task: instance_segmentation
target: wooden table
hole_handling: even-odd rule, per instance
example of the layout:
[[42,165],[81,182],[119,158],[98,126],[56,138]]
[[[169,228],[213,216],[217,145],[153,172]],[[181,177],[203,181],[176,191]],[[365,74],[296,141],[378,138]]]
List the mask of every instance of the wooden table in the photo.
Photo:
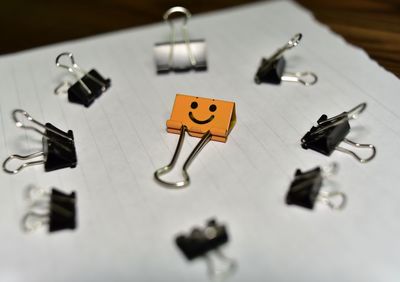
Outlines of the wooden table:
[[[255,0],[221,0],[211,1],[201,0],[195,1],[183,0],[179,1],[159,0],[138,1],[126,0],[116,0],[112,1],[100,0],[95,2],[86,0],[55,1],[51,0],[40,0],[30,1],[15,0],[2,3],[2,15],[0,21],[3,41],[0,45],[0,54],[8,53],[57,42],[120,29],[160,21],[165,10],[174,5],[180,5],[188,7],[194,14],[252,2]],[[370,56],[387,69],[400,77],[400,0],[341,0],[333,1],[311,0],[298,0],[299,3],[313,12],[318,20],[326,24],[334,31],[340,34],[349,42],[365,49]]]

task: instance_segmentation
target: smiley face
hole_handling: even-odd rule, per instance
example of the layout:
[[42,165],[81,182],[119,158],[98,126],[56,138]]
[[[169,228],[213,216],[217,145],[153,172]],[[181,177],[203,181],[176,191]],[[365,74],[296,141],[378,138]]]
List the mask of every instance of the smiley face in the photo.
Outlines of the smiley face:
[[[215,117],[215,115],[211,114],[208,118],[204,120],[200,120],[196,118],[195,117],[192,111],[190,111],[189,114],[189,118],[194,122],[198,124],[205,124],[211,122]],[[209,111],[212,113],[216,111],[217,110],[217,106],[215,104],[211,104],[209,107]],[[198,102],[194,101],[191,103],[191,107],[193,110],[198,108]]]
[[234,125],[236,120],[235,111],[235,103],[221,100],[190,96],[189,95],[177,94],[170,120],[167,121],[167,126],[168,132],[177,133],[179,134],[182,126],[186,126],[189,134],[193,136],[200,137],[209,130],[213,136],[211,140],[215,140],[225,142],[227,136]]

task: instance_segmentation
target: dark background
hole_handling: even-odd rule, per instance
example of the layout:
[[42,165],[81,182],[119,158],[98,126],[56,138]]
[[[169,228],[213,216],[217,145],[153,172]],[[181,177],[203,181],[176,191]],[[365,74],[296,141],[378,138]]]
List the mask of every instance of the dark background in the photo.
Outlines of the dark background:
[[[160,21],[163,14],[168,8],[178,5],[186,7],[194,14],[257,1],[253,0],[198,0],[192,1],[148,0],[144,1],[126,0],[100,0],[96,1],[82,0],[68,0],[64,1],[52,0],[10,0],[2,3],[0,22],[2,40],[0,46],[0,54],[9,53],[48,44],[129,27],[142,25]],[[365,49],[370,56],[380,64],[400,77],[400,0],[296,0],[302,5],[312,11],[318,20],[328,25],[331,29],[340,34],[349,42]]]

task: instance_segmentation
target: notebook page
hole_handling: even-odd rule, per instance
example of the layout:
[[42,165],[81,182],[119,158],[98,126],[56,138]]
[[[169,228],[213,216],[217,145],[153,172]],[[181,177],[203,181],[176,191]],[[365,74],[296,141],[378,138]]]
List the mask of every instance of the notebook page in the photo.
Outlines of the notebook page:
[[[153,54],[153,44],[168,39],[168,25],[157,24],[45,47],[0,58],[0,155],[4,159],[12,153],[26,154],[41,150],[41,135],[15,127],[11,118],[12,109],[22,108],[39,121],[49,122],[63,130],[73,129],[78,159],[78,167],[45,173],[42,166],[28,168],[17,175],[0,174],[0,239],[0,281],[203,281],[207,279],[204,260],[188,263],[175,245],[174,238],[179,233],[204,224],[211,216],[228,225],[230,241],[223,250],[227,256],[235,258],[240,266],[229,281],[398,281],[400,260],[398,240],[400,234],[397,180],[397,161],[400,156],[400,116],[397,109],[400,104],[400,84],[398,79],[370,60],[365,52],[352,46],[313,19],[310,13],[292,2],[277,0],[196,16],[188,23],[192,39],[206,38],[209,70],[205,72],[156,75]],[[210,142],[192,163],[189,170],[192,182],[186,190],[173,191],[162,188],[153,179],[154,171],[169,162],[178,140],[178,135],[166,133],[165,122],[170,116],[176,92],[236,102],[237,123],[226,143]],[[29,184],[78,192],[78,228],[71,232],[23,234],[19,223],[28,207],[22,193]],[[358,120],[352,121],[348,139],[376,145],[378,151],[375,160],[361,165],[348,155],[336,151],[330,158],[300,147],[300,139],[323,113],[332,116],[352,108],[364,101],[369,105]],[[339,162],[339,174],[332,178],[335,186],[347,194],[350,203],[343,212],[335,212],[320,204],[312,211],[285,205],[284,198],[296,168],[306,170],[333,161]],[[88,108],[68,102],[66,95],[53,95],[54,88],[64,79],[75,79],[54,65],[55,56],[64,51],[72,51],[78,64],[89,71],[93,67],[103,75],[112,79],[112,87]],[[288,83],[277,86],[253,83],[253,78],[262,57],[271,54],[297,32],[302,32],[304,37],[300,45],[286,54],[287,70],[316,72],[319,82],[311,87]],[[180,166],[200,139],[186,136]]]

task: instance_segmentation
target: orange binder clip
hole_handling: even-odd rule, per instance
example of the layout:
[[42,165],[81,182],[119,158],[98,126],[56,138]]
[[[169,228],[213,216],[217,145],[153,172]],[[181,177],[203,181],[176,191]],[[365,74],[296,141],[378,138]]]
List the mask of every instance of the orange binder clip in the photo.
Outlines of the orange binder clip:
[[[192,96],[181,94],[177,94],[175,100],[171,117],[166,123],[167,127],[167,131],[171,133],[180,134],[179,140],[171,162],[167,165],[155,171],[154,175],[156,180],[170,188],[178,188],[186,186],[190,183],[190,179],[187,170],[192,161],[206,144],[211,140],[225,142],[230,132],[233,128],[236,122],[235,103],[226,101]],[[183,165],[182,172],[184,180],[177,182],[168,182],[160,179],[160,176],[165,174],[172,170],[175,165],[181,149],[186,131],[192,136],[202,138],[193,150]]]

